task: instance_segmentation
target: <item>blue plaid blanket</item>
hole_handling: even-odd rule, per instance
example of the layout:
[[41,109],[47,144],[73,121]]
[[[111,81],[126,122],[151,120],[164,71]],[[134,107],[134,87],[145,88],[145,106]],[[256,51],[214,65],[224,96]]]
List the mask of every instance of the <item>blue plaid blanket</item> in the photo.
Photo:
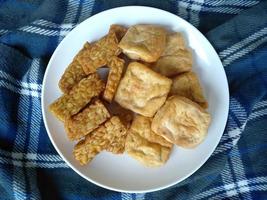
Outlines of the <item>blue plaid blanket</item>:
[[[47,0],[26,1],[0,0],[0,169],[0,199],[119,199],[129,200],[134,199],[142,200],[149,199],[267,199],[267,68],[267,1],[253,0],[168,0],[164,1],[150,0],[79,0],[59,1]],[[59,43],[69,31],[79,23],[94,14],[110,8],[127,5],[143,5],[155,7],[166,10],[179,16],[193,24],[206,36],[216,49],[223,63],[228,78],[231,96],[229,117],[226,128],[220,143],[211,157],[194,175],[171,188],[156,192],[144,194],[131,194],[114,192],[99,187],[81,178],[67,166],[54,149],[48,138],[42,119],[40,102],[41,86],[44,73],[49,58]]]

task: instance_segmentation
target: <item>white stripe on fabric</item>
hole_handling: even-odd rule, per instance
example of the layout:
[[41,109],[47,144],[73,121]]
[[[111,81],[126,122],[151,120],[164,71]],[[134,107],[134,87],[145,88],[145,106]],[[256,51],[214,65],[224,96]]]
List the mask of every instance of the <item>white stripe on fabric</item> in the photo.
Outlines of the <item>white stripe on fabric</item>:
[[[266,191],[267,189],[267,184],[263,184],[261,185],[250,186],[250,191],[243,190],[243,188],[240,188],[240,192],[238,194],[234,194],[233,192],[233,196],[229,196],[232,197],[229,199],[234,200],[240,200],[240,198],[235,196],[239,195],[252,191]],[[225,198],[225,194],[223,194],[225,193],[221,194],[211,197],[210,200],[214,200],[223,199]]]
[[[252,112],[249,116],[246,121],[241,128],[237,127],[237,125],[236,124],[236,128],[231,130],[230,131],[226,130],[227,136],[225,133],[223,136],[221,140],[219,145],[213,153],[213,156],[217,154],[225,151],[232,148],[234,143],[235,145],[238,141],[247,123],[258,118],[262,117],[267,115],[267,109],[265,109],[261,107],[258,107],[263,109],[256,112]],[[231,140],[230,141],[226,143],[221,143],[227,140]]]
[[[63,21],[63,24],[69,23],[73,24],[74,20],[76,17],[78,10],[80,2],[80,1],[73,0],[69,0],[68,2],[67,9],[65,17]],[[63,29],[61,29],[59,35],[58,44],[64,37],[65,36],[70,32]]]
[[40,92],[28,90],[26,89],[17,88],[10,84],[5,82],[6,81],[0,80],[0,87],[6,88],[7,89],[13,92],[24,95],[35,97],[40,98],[41,95]]
[[255,112],[253,112],[249,117],[248,119],[251,120],[255,120],[256,119],[267,115],[267,109],[265,109]]
[[196,11],[194,12],[190,12],[190,21],[189,19],[190,23],[191,23],[196,27],[200,26],[199,25],[199,13],[201,10],[202,6],[204,2],[204,0],[198,0],[199,4],[198,5],[194,4],[191,5],[191,9]]
[[[259,1],[243,0],[235,0],[219,1],[209,0],[205,0],[205,4],[207,5],[218,6],[234,6],[249,7],[257,4],[258,2],[259,4]],[[193,1],[197,2],[200,0],[195,0]]]
[[136,196],[135,200],[145,200],[145,193],[137,193]]
[[4,34],[10,31],[4,29],[0,29],[0,34]]
[[267,100],[262,101],[258,102],[257,102],[253,108],[252,111],[256,110],[263,107],[267,107]]
[[53,22],[42,19],[38,20],[37,20],[32,23],[32,24],[42,26],[49,28],[55,28],[71,30],[74,26],[74,24],[70,23],[62,24],[60,25]]
[[[221,174],[222,181],[224,185],[224,188],[226,192],[226,196],[230,196],[234,193],[237,194],[236,184],[234,182],[233,175],[232,175],[230,166],[228,162],[227,162],[224,168],[224,169]],[[232,189],[230,192],[229,189]],[[231,184],[232,183],[234,184]]]
[[[24,162],[23,161],[11,160],[6,158],[0,157],[0,164],[3,164],[12,165],[17,169],[15,174],[12,174],[17,177],[15,177],[17,181],[15,181],[17,182],[13,181],[13,190],[17,189],[18,188],[22,188],[23,194],[24,193],[26,192],[23,189],[23,188],[25,189],[25,177],[21,176],[23,175],[19,172],[23,170],[22,169],[17,167],[35,168],[69,168],[67,164],[65,163],[52,163],[34,162],[30,161]],[[14,176],[13,179],[14,180]]]
[[[217,7],[209,7],[205,6],[205,2],[201,7],[203,12],[214,12],[221,13],[232,14],[236,14],[240,13],[243,9],[244,8],[227,7],[223,6]],[[178,6],[180,7],[181,5],[186,12],[191,12],[186,10],[189,6],[189,4],[192,5],[190,9],[188,10],[197,11],[198,11],[199,8],[197,7],[198,5],[198,3],[195,3],[191,1],[186,0],[182,0],[178,2]]]
[[177,12],[179,16],[186,20],[188,20],[188,13],[187,8],[188,10],[189,3],[184,2],[180,1],[179,0],[178,5]]
[[[19,200],[26,200],[26,194],[25,177],[23,171],[15,165],[15,163],[12,164],[15,166],[13,170],[17,172],[13,174],[13,181],[12,188],[13,186],[14,199]],[[0,162],[1,164],[1,159]],[[15,170],[16,169],[18,170]]]
[[246,38],[235,44],[219,53],[220,58],[222,59],[230,55],[236,51],[247,45],[252,42],[263,36],[267,34],[267,27],[266,27],[262,29]]
[[129,193],[121,193],[121,199],[124,200],[132,200],[133,199],[131,194]]
[[266,42],[267,42],[267,36],[264,37],[254,42],[250,45],[246,47],[240,51],[239,51],[236,53],[223,60],[222,62],[224,66],[225,67],[229,65],[236,60],[244,56],[249,53],[253,50],[255,49]]
[[248,114],[245,109],[241,104],[236,98],[231,97],[230,100],[230,106],[229,110],[232,111],[232,115],[233,113],[241,125],[241,127],[243,123],[244,124],[247,119],[248,115]]
[[41,91],[42,86],[41,84],[33,83],[23,82],[17,79],[5,72],[1,70],[0,71],[0,77],[5,79],[9,81],[18,86],[24,87],[26,89],[36,90],[40,90]]
[[37,179],[37,175],[36,168],[31,168],[30,170],[26,170],[26,172],[28,179],[30,183],[30,187],[29,188],[30,192],[29,197],[30,200],[37,200],[41,199],[40,191],[39,191]]
[[59,34],[65,35],[69,32],[67,31],[62,31],[62,33],[58,32],[60,31],[53,30],[49,30],[41,28],[30,26],[25,26],[27,27],[23,27],[18,30],[30,33],[38,34],[48,36],[56,36],[61,35]]
[[[235,188],[235,183],[231,182],[233,183],[231,183],[217,187],[205,191],[200,193],[193,198],[194,199],[200,199],[204,198],[207,199],[207,197],[212,196],[220,192],[224,192],[226,190],[224,189],[231,190]],[[242,180],[238,180],[236,183],[237,186],[241,186],[242,188],[242,184],[240,184],[244,181],[247,181],[251,191],[252,185],[257,184],[258,188],[261,185],[265,185],[263,184],[267,183],[267,176],[258,176],[260,177],[255,177],[247,179]],[[226,171],[228,170],[223,170]]]
[[29,153],[10,152],[3,150],[0,149],[0,155],[13,159],[17,160],[21,160],[23,159],[27,161],[29,160],[29,161],[33,160],[45,162],[64,162],[60,156],[55,154],[51,154]]
[[[18,121],[16,135],[13,148],[13,151],[17,151],[20,152],[24,151],[24,149],[26,141],[28,125],[29,122],[28,122],[27,118],[29,115],[30,102],[28,97],[26,96],[21,95],[19,99],[17,121]],[[13,192],[16,200],[17,199],[21,199],[20,197],[21,193],[26,194],[26,184],[24,171],[17,167],[16,162],[18,161],[11,160],[11,161],[13,165],[13,184],[12,182],[13,188]],[[26,81],[23,82],[27,82],[27,75],[26,75],[21,79]]]
[[92,15],[93,7],[95,3],[95,0],[93,0],[89,1],[83,2],[81,10],[81,14],[78,21],[81,22],[88,18],[88,17]]
[[69,0],[68,3],[66,15],[64,21],[65,22],[67,22],[72,23],[75,18],[76,17],[80,2],[80,1],[73,0]]
[[[242,189],[247,191],[248,192],[244,194],[245,199],[248,200],[252,199],[251,195],[249,191],[249,188],[245,171],[244,167],[239,150],[237,146],[234,146],[234,147],[230,154],[229,158],[232,165],[232,168],[234,173],[233,175],[237,180],[242,180]],[[240,192],[239,187],[240,189],[240,183],[241,183],[240,181],[237,183],[238,188],[238,192]],[[229,195],[229,197],[233,196],[235,195]],[[235,145],[234,143],[233,145]]]
[[[39,135],[41,127],[42,118],[41,109],[41,104],[40,99],[32,98],[31,97],[32,109],[33,107],[32,112],[30,116],[31,116],[29,127],[30,128],[29,133],[29,140],[28,145],[27,152],[30,152],[37,153],[38,149]],[[39,198],[40,196],[40,192],[38,187],[37,186],[37,174],[35,169],[33,168],[32,170],[28,170],[26,171],[29,182],[30,188],[30,199],[34,198],[35,199]],[[29,81],[32,82],[37,82],[38,80],[39,71],[40,67],[40,59],[33,59],[29,70]]]

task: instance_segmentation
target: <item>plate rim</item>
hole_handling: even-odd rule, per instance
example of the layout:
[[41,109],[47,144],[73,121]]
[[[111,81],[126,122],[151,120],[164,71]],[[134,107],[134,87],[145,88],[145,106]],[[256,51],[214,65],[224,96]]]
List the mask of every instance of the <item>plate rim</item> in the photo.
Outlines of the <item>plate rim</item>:
[[227,86],[226,90],[227,102],[226,100],[227,105],[226,107],[227,111],[225,113],[223,126],[225,131],[225,129],[229,113],[230,96],[229,91],[229,85],[227,77],[222,63],[220,59],[218,54],[208,39],[195,27],[190,23],[179,16],[164,10],[158,8],[146,6],[120,6],[122,7],[117,7],[105,10],[95,14],[89,17],[80,23],[67,34],[60,42],[57,46],[49,60],[43,78],[42,82],[41,103],[42,116],[46,131],[48,136],[50,140],[57,152],[67,165],[73,170],[80,176],[90,182],[94,184],[103,188],[118,192],[135,193],[144,193],[153,192],[165,189],[175,185],[183,181],[189,177],[202,167],[205,164],[217,147],[223,135],[224,131],[220,134],[220,139],[207,156],[199,163],[195,169],[182,178],[176,181],[174,181],[164,186],[158,187],[152,189],[136,190],[127,190],[113,187],[105,185],[94,180],[84,175],[69,162],[64,156],[57,146],[56,143],[52,137],[46,118],[44,102],[44,92],[48,74],[48,70],[50,67],[53,60],[55,59],[56,55],[60,48],[64,40],[68,39],[68,38],[73,30],[78,28],[89,19],[95,17],[104,13],[127,8],[130,9],[148,9],[153,10],[158,12],[162,12],[166,14],[171,15],[178,18],[188,24],[205,39],[207,40],[211,48],[215,53],[219,60],[224,73],[223,74],[223,79],[225,79]]

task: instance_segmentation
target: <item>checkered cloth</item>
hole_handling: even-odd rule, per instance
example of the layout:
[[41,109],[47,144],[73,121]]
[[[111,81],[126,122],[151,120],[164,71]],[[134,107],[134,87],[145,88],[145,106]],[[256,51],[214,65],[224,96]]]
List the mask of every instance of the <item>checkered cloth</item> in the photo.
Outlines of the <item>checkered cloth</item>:
[[[89,1],[81,0],[58,1],[48,0],[26,1],[0,0],[0,169],[0,199],[123,199],[127,200],[136,199],[167,199],[267,199],[267,83],[267,2],[256,0],[169,0],[165,1],[149,0],[93,0]],[[42,79],[49,58],[59,43],[69,31],[79,23],[94,14],[110,8],[128,5],[143,5],[155,7],[169,11],[183,18],[193,24],[206,36],[216,49],[223,63],[228,78],[230,90],[230,111],[227,125],[219,145],[211,157],[194,175],[177,185],[165,190],[146,194],[132,194],[113,192],[99,187],[83,179],[70,169],[57,153],[48,138],[42,119],[40,100]]]

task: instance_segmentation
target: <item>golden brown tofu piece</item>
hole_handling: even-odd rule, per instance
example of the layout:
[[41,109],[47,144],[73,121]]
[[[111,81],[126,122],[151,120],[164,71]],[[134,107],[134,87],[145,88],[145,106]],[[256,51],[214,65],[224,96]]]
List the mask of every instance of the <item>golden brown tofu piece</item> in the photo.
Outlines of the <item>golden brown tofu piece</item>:
[[202,107],[205,109],[208,107],[208,103],[205,99],[201,86],[196,74],[193,72],[187,72],[177,76],[173,79],[173,83],[171,88],[170,95],[177,95],[186,97],[197,103]]
[[121,78],[124,66],[124,60],[114,56],[114,57],[111,58],[108,63],[108,67],[110,68],[108,77],[103,97],[106,101],[110,102],[112,101],[116,91]]
[[77,57],[81,56],[86,51],[90,50],[90,45],[87,41],[83,47],[74,58],[73,60],[64,72],[59,82],[59,87],[63,93],[68,93],[73,87],[74,86],[79,83],[79,81],[86,77],[86,75],[82,67],[78,61],[77,62]]
[[84,165],[91,161],[97,154],[104,150],[106,150],[116,154],[124,152],[126,135],[126,130],[124,126],[120,121],[120,119],[116,116],[114,116],[107,121],[97,129],[91,133],[92,134],[86,136],[84,140],[80,141],[79,143],[75,145],[73,153],[76,160],[82,165]]
[[191,52],[186,48],[184,40],[181,34],[179,33],[174,33],[167,35],[166,46],[164,51],[161,56],[153,67],[153,70],[165,76],[170,77],[171,77],[178,74],[189,71],[192,69],[192,65],[193,61]]
[[64,94],[49,106],[49,110],[60,120],[64,122],[67,119],[76,114],[90,102],[92,98],[98,96],[104,89],[104,83],[96,73],[92,74],[87,77],[83,79],[76,85],[72,88],[68,94]]
[[151,129],[155,132],[171,142],[179,146],[186,148],[193,148],[200,144],[204,139],[206,137],[211,119],[210,114],[197,104],[187,98],[179,96],[173,96],[169,97],[165,104],[160,108],[154,117],[152,121]]
[[116,36],[119,42],[122,38],[123,38],[127,31],[127,28],[123,26],[115,24],[114,24],[110,26],[109,33],[115,32]]
[[149,167],[157,167],[161,166],[166,163],[169,157],[173,144],[167,141],[167,140],[153,132],[151,129],[151,124],[152,118],[148,118],[140,115],[136,115],[127,136],[125,147],[126,145],[126,151],[129,155],[137,160],[142,164]]
[[86,75],[87,74],[95,73],[98,68],[105,66],[111,57],[119,55],[121,52],[118,46],[118,40],[116,36],[115,32],[112,32],[102,38],[91,45],[90,50],[85,53],[77,58],[78,62],[80,63]]
[[95,129],[97,128],[103,123],[110,117],[110,115],[108,111],[104,105],[100,100],[96,100],[93,104],[89,105],[79,113],[66,120],[65,124],[65,129],[67,132],[68,138],[71,140],[78,140],[80,139],[91,132]]
[[130,58],[136,60],[142,60],[146,62],[154,62],[159,58],[163,51],[165,47],[166,39],[166,30],[162,27],[154,25],[134,25],[129,28],[125,35],[120,42],[119,45],[123,52],[125,54]]
[[172,84],[172,80],[159,74],[142,64],[137,62],[133,62],[129,64],[126,72],[119,85],[115,97],[115,101],[125,108],[133,111],[144,116],[152,117],[156,112],[164,103],[170,90],[171,84]]

